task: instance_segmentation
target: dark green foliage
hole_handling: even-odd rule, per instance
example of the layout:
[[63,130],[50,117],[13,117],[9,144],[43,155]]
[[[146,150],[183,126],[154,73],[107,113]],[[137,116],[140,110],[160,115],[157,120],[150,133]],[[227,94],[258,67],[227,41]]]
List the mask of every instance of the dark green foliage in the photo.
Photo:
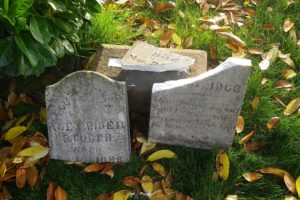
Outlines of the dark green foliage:
[[98,3],[94,0],[84,1],[86,0],[76,0],[72,1],[62,0],[49,0],[45,1],[41,0],[0,0],[0,78],[6,76],[20,76],[39,75],[48,67],[56,65],[57,59],[62,57],[66,54],[73,54],[75,51],[74,43],[79,42],[78,32],[84,23],[90,20],[90,13],[97,11],[99,7]]

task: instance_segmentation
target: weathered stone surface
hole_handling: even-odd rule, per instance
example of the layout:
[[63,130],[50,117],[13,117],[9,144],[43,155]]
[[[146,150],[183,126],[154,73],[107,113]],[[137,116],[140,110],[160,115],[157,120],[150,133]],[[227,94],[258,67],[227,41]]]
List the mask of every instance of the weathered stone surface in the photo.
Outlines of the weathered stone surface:
[[193,65],[195,61],[193,58],[175,53],[171,52],[166,48],[159,48],[149,44],[145,42],[136,42],[125,55],[121,60],[122,68],[126,70],[132,70],[145,71],[154,72],[177,71],[187,71],[189,66]]
[[130,141],[127,100],[126,83],[122,82],[117,82],[98,73],[85,71],[78,71],[67,76],[55,84],[46,88],[46,102],[48,122],[48,128],[50,151],[51,158],[69,161],[95,162],[99,163],[104,162],[125,162],[130,160]]
[[129,110],[133,112],[139,112],[148,113],[150,112],[151,92],[153,83],[159,83],[164,82],[170,80],[176,80],[196,76],[202,73],[207,71],[207,52],[199,50],[183,49],[170,49],[169,48],[170,52],[177,53],[181,55],[188,56],[195,59],[195,63],[191,66],[188,73],[182,72],[170,71],[158,73],[156,72],[150,72],[126,70],[122,70],[121,68],[111,67],[107,67],[110,58],[122,58],[127,52],[130,48],[130,46],[118,45],[107,45],[103,44],[98,50],[95,56],[94,62],[85,69],[99,72],[115,80],[120,81],[127,81],[128,93]]
[[153,142],[187,146],[197,148],[208,149],[214,147],[226,148],[232,145],[235,130],[236,120],[239,115],[249,74],[251,70],[251,61],[246,59],[230,58],[216,68],[209,71],[196,77],[174,81],[170,81],[163,83],[154,84],[152,91],[152,97],[149,128],[149,141]]

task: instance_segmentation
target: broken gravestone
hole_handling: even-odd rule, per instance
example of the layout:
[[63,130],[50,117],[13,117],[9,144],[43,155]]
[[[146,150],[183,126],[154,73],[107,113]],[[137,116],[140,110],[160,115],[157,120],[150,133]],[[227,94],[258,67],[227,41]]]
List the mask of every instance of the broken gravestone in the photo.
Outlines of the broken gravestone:
[[115,81],[100,74],[95,72],[80,71],[70,74],[55,84],[46,88],[46,102],[48,122],[48,128],[50,151],[51,158],[67,161],[95,162],[99,163],[108,162],[127,162],[130,158],[130,141],[126,83]]
[[153,142],[177,145],[181,145],[189,147],[207,149],[214,147],[226,148],[231,146],[233,140],[237,118],[240,112],[248,78],[251,70],[251,61],[246,59],[230,58],[214,69],[193,78],[184,79],[180,80],[154,84],[152,91],[152,97],[149,128],[149,141]]
[[116,45],[104,44],[99,47],[97,52],[93,61],[90,65],[86,65],[86,70],[96,71],[105,75],[115,80],[120,81],[126,81],[127,85],[129,108],[130,112],[136,112],[149,113],[150,111],[151,93],[152,87],[154,83],[160,83],[171,80],[176,80],[185,78],[198,76],[200,74],[207,71],[207,53],[201,50],[187,49],[167,49],[169,52],[187,56],[195,60],[195,63],[190,67],[188,72],[169,71],[161,72],[138,71],[136,70],[125,70],[119,67],[108,67],[109,61],[111,58],[122,59],[132,47],[123,45]]

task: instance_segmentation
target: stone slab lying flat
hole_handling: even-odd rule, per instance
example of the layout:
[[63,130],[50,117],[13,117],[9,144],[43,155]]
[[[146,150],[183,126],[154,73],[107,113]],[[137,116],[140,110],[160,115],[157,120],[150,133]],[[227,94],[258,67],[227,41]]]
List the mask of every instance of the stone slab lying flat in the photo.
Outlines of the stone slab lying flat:
[[240,112],[247,83],[248,78],[251,70],[251,61],[246,59],[230,58],[217,67],[196,77],[174,81],[168,81],[164,83],[154,84],[152,91],[152,97],[149,128],[149,141],[153,142],[177,145],[181,145],[189,147],[207,149],[214,147],[228,148],[232,145],[237,118]]
[[195,63],[191,66],[188,73],[182,72],[171,71],[163,72],[149,72],[130,70],[123,70],[120,68],[112,67],[108,67],[108,63],[110,58],[116,58],[121,59],[127,52],[130,48],[130,46],[120,45],[109,45],[105,44],[100,46],[91,65],[87,66],[86,70],[89,70],[99,72],[115,80],[120,81],[127,81],[128,92],[129,110],[133,112],[139,112],[148,113],[150,112],[151,92],[153,83],[159,83],[164,82],[170,80],[176,80],[190,77],[194,77],[202,73],[207,71],[207,52],[199,50],[183,49],[167,49],[171,52],[190,57],[195,59]]
[[48,122],[48,128],[50,151],[51,158],[67,161],[95,162],[99,163],[108,162],[125,162],[129,161],[131,152],[128,114],[127,93],[126,82],[117,82],[98,73],[85,71],[78,71],[67,76],[55,84],[46,88],[46,102]]

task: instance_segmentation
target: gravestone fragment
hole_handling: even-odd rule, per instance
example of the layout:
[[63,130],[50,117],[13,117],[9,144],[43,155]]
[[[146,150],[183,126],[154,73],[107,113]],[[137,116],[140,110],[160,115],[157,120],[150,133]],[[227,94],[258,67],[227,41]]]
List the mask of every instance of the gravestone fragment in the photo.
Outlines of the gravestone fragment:
[[201,50],[187,49],[168,49],[170,52],[193,58],[196,62],[190,66],[188,72],[169,71],[161,72],[138,71],[134,70],[125,70],[121,68],[115,67],[108,67],[109,60],[112,58],[122,59],[125,55],[130,49],[130,46],[120,45],[103,44],[99,48],[97,52],[93,61],[90,65],[86,65],[86,70],[96,71],[105,75],[115,80],[120,81],[126,81],[127,85],[129,108],[130,112],[137,112],[148,113],[150,112],[151,92],[153,83],[159,83],[171,80],[176,80],[185,78],[198,76],[200,74],[207,71],[207,53]]
[[230,58],[217,67],[196,77],[174,81],[168,81],[164,83],[160,83],[154,84],[152,91],[152,96],[149,129],[149,141],[153,142],[177,145],[181,145],[189,147],[207,149],[214,147],[228,148],[232,145],[235,129],[236,121],[241,109],[242,104],[247,82],[251,69],[251,61],[246,59]]
[[117,82],[98,73],[85,71],[78,71],[67,76],[55,84],[46,88],[46,102],[48,122],[48,128],[50,151],[51,158],[67,161],[95,162],[99,163],[108,162],[125,162],[130,160],[130,142],[126,82]]

